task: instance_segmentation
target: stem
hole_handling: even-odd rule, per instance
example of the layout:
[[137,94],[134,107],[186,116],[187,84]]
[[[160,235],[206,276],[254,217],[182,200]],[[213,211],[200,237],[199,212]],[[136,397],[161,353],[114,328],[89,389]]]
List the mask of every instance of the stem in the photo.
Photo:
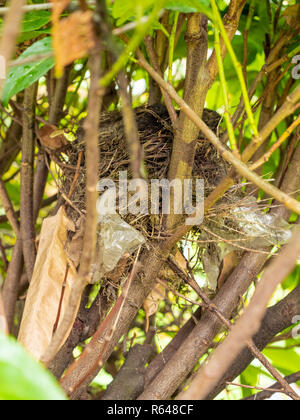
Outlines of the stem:
[[219,72],[223,95],[225,107],[225,120],[226,124],[231,148],[234,152],[238,152],[237,143],[231,118],[230,110],[230,106],[228,98],[228,91],[226,79],[221,52],[219,30],[216,26],[215,31],[215,48],[218,66],[219,68]]
[[169,69],[168,80],[171,85],[173,81],[173,62],[174,58],[175,40],[176,34],[179,16],[181,14],[178,12],[176,12],[174,17],[174,21],[170,37],[169,42]]
[[241,89],[245,104],[245,108],[247,113],[252,130],[255,137],[258,137],[258,130],[256,125],[249,98],[246,83],[244,78],[243,71],[242,67],[237,58],[229,38],[226,31],[221,17],[215,0],[211,0],[212,7],[214,12],[215,24],[220,30],[223,39],[230,55],[233,65],[235,69],[240,82]]
[[[163,80],[153,69],[139,52],[139,64],[149,72],[151,76],[155,79],[157,83],[163,87],[181,108],[181,109],[202,132],[206,137],[217,149],[225,160],[232,164],[239,173],[274,198],[285,205],[288,208],[300,215],[300,203],[264,180],[259,176],[251,171],[248,166],[233,154],[222,144],[218,138],[203,121],[176,92],[173,87]],[[300,93],[300,85],[299,87],[283,107],[283,113],[281,109],[270,121],[268,125],[277,126],[281,120],[287,116],[287,114],[294,110],[293,103]],[[263,142],[264,139],[268,137],[270,127],[268,126],[259,137],[259,141]],[[253,155],[249,153],[249,159]],[[253,143],[257,146],[257,141]]]
[[20,206],[21,234],[23,245],[23,249],[25,265],[27,276],[29,281],[31,280],[34,268],[36,256],[35,237],[35,230],[33,214],[34,213],[33,196],[34,170],[34,159],[35,137],[34,129],[35,123],[35,104],[38,84],[37,83],[26,89],[24,99],[23,128],[22,154],[21,171],[21,193]]
[[125,48],[118,60],[112,67],[112,68],[100,81],[100,86],[107,87],[119,72],[125,67],[129,60],[132,53],[134,53],[142,41],[145,35],[151,27],[153,23],[158,17],[160,12],[163,7],[166,0],[159,0],[155,5],[153,10],[150,15],[148,21],[142,25],[138,25],[135,33],[131,39],[129,43]]
[[272,146],[267,153],[263,156],[251,166],[251,170],[255,170],[267,162],[271,157],[274,152],[285,142],[295,129],[299,126],[300,122],[300,116],[298,116],[298,117],[286,130],[278,140],[275,144],[272,145]]
[[[97,213],[96,204],[98,196],[97,191],[99,159],[98,139],[99,121],[103,99],[104,89],[99,90],[99,81],[102,71],[101,67],[102,61],[102,44],[100,34],[97,34],[98,38],[97,47],[91,52],[90,59],[91,83],[89,94],[88,107],[88,114],[85,122],[86,166],[86,222],[81,261],[78,276],[72,288],[67,308],[63,318],[48,348],[42,357],[42,361],[46,364],[50,363],[60,348],[64,343],[64,339],[71,325],[75,320],[78,309],[78,302],[80,301],[82,294],[90,279],[91,266],[94,260],[97,236]],[[100,17],[102,8],[102,0],[99,0],[96,14]]]

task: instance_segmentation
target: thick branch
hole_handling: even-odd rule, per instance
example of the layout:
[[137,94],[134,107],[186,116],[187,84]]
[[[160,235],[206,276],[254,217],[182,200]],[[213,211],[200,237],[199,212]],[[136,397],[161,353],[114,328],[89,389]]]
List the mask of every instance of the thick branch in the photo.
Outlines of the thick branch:
[[[208,88],[208,82],[206,65],[207,63],[208,41],[207,32],[207,17],[201,14],[194,14],[189,16],[188,20],[186,36],[187,48],[187,70],[185,82],[185,88],[184,101],[200,119],[202,115]],[[183,180],[191,177],[195,156],[197,139],[199,132],[199,126],[194,123],[184,112],[181,112],[175,133],[172,153],[169,171],[169,180],[178,179]],[[178,221],[179,217],[171,214],[167,223],[168,228],[172,228]]]
[[[217,317],[207,311],[191,333],[172,357],[140,397],[140,399],[165,399],[170,397],[176,390],[201,357],[206,353],[216,335],[221,328],[221,324]],[[236,307],[240,299],[261,271],[266,261],[266,255],[258,253],[246,253],[240,264],[225,283],[214,300],[213,303],[224,316],[230,317],[232,312]],[[287,194],[297,195],[295,185],[299,186],[300,180],[299,160],[300,152],[300,146],[298,146],[289,168],[285,177],[284,185],[282,187]],[[279,216],[289,218],[289,212],[284,206],[276,208],[274,212]]]
[[264,272],[263,277],[258,285],[254,296],[249,306],[241,317],[237,322],[225,340],[215,351],[207,366],[202,367],[188,390],[182,396],[183,399],[203,399],[213,388],[217,382],[228,368],[238,354],[244,347],[247,341],[252,338],[259,328],[268,303],[275,289],[287,276],[293,269],[300,254],[300,229],[298,228],[289,244],[285,247]]
[[153,349],[152,345],[135,345],[130,351],[124,364],[114,380],[105,393],[102,400],[135,400],[142,391],[143,393],[145,382],[145,373],[146,371],[145,366],[148,361]]
[[[268,309],[267,313],[263,320],[259,332],[254,336],[253,340],[257,347],[262,350],[271,342],[272,338],[291,325],[293,317],[300,313],[300,285],[294,291],[276,305]],[[213,399],[226,387],[226,383],[232,381],[243,372],[254,359],[252,354],[248,349],[244,349],[236,358],[214,390],[204,399]]]

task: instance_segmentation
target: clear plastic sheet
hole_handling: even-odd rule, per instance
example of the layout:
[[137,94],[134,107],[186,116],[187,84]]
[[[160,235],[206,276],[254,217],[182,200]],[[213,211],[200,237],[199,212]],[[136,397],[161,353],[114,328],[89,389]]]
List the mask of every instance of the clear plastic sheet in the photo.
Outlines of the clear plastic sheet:
[[216,290],[222,260],[233,250],[243,250],[252,249],[258,251],[273,246],[279,246],[288,242],[292,235],[291,226],[282,218],[273,213],[266,213],[262,211],[254,197],[248,197],[243,200],[239,201],[236,207],[233,206],[231,211],[225,216],[213,219],[204,223],[201,235],[201,240],[208,242],[203,247],[201,259],[206,276],[209,288]]
[[259,208],[257,203],[253,197],[252,203],[250,198],[243,206],[233,209],[233,215],[236,215],[236,223],[239,228],[248,238],[247,244],[251,248],[260,249],[271,245],[276,246],[282,245],[290,239],[292,234],[290,225],[282,218],[270,213],[263,213]]
[[[121,258],[127,254],[133,254],[141,245],[145,243],[145,239],[143,235],[127,223],[116,213],[109,214],[111,213],[107,210],[106,213],[99,215],[99,231],[98,236],[96,261],[93,268],[92,282],[95,283],[99,282],[104,275],[114,270],[121,259]],[[104,196],[109,194],[109,190],[103,194],[103,201],[107,198]]]

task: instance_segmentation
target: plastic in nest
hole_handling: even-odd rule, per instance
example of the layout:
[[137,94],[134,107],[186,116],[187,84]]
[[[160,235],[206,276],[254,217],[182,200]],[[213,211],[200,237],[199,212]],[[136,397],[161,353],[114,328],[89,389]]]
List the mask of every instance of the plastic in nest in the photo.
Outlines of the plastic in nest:
[[93,283],[100,281],[103,276],[116,268],[120,260],[127,254],[132,254],[142,245],[146,242],[144,236],[134,228],[124,221],[118,214],[107,208],[107,211],[103,211],[103,204],[107,199],[110,192],[109,190],[102,195],[97,204],[99,228],[98,234],[96,262],[93,267],[92,274]]

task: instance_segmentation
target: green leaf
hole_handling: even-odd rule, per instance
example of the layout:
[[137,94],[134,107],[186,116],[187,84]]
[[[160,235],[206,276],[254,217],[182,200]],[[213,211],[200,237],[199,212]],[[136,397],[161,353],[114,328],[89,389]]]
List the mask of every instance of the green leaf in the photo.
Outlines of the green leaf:
[[33,31],[23,32],[18,38],[18,43],[22,43],[27,41],[29,40],[33,40],[44,35],[50,35],[51,33],[51,29],[49,28],[50,29],[37,30]]
[[173,0],[169,0],[166,5],[165,8],[169,10],[176,11],[183,13],[191,13],[200,12],[205,14],[210,18],[214,17],[210,6],[210,0],[179,0],[181,1]]
[[33,360],[17,342],[13,339],[0,334],[0,400],[66,400],[65,396],[53,377],[39,364]]
[[[13,96],[31,85],[48,72],[54,65],[54,57],[50,57],[31,63],[14,67],[10,71],[4,86],[2,98],[4,106],[7,106],[9,101]],[[28,57],[42,54],[53,53],[51,37],[46,37],[35,43],[22,53],[18,60],[21,60]]]
[[[47,11],[32,11],[34,12],[29,12],[25,14],[22,25],[22,33],[34,31],[40,29],[51,21],[51,13]],[[3,24],[3,20],[1,20],[0,23],[0,32],[2,32]]]
[[[245,371],[241,374],[240,379],[242,385],[252,386],[256,386],[258,384],[259,376],[260,376],[262,372],[260,368],[255,367],[251,365],[249,365]],[[251,389],[243,388],[242,387],[243,398],[246,398],[254,394],[256,391]]]
[[300,283],[300,265],[297,265],[296,267],[291,274],[287,277],[285,281],[283,282],[282,287],[285,290],[292,290],[297,287]]
[[300,357],[298,353],[293,349],[275,349],[269,348],[265,349],[263,353],[270,359],[273,365],[285,375],[291,374],[300,369]]
[[23,21],[23,26],[22,30],[23,32],[27,32],[37,30],[41,28],[47,24],[51,21],[51,13],[47,11],[33,11],[26,13],[26,14]]
[[117,25],[120,26],[124,24],[127,20],[133,20],[140,14],[141,16],[151,9],[154,4],[155,4],[155,0],[144,0],[140,1],[132,0],[115,0],[112,10],[112,15],[117,21]]

